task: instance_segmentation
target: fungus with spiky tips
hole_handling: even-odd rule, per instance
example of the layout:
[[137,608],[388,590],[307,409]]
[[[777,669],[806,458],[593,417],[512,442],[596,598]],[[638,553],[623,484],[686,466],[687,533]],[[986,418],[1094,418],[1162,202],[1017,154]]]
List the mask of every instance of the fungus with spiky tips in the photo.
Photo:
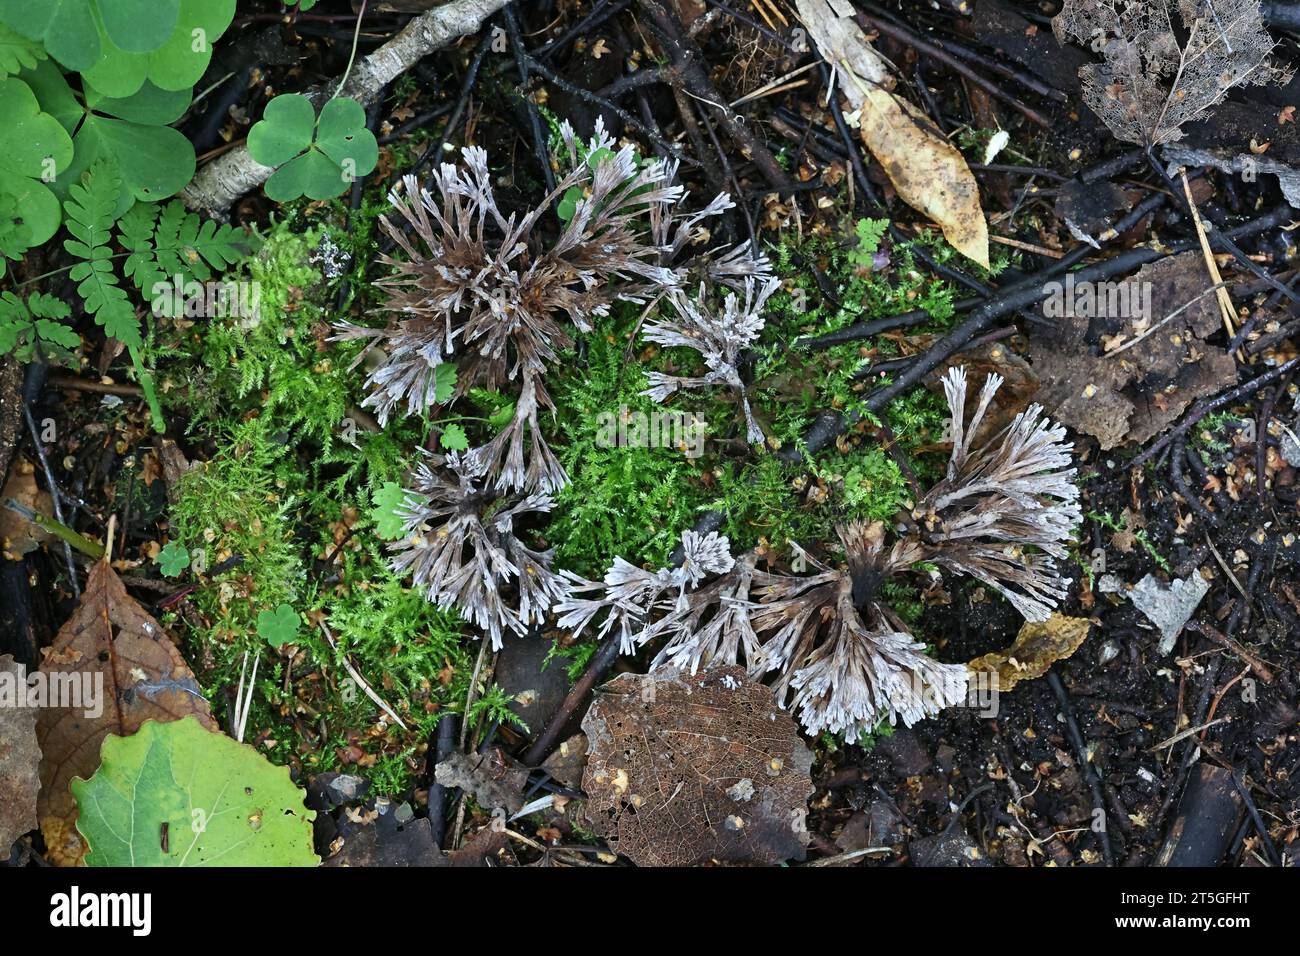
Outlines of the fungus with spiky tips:
[[[973,441],[1002,379],[990,375],[967,422],[965,369],[952,369],[943,381],[952,416],[953,447],[946,477],[923,498],[912,514],[916,525],[887,547],[884,524],[851,522],[836,528],[845,560],[833,567],[796,548],[814,572],[798,575],[758,572],[753,551],[731,560],[726,539],[714,535],[708,562],[695,561],[690,576],[668,569],[647,572],[617,558],[603,585],[575,578],[573,592],[557,604],[561,627],[586,627],[605,611],[600,636],[616,631],[625,653],[664,638],[652,665],[690,669],[743,662],[752,676],[775,673],[774,692],[794,709],[808,733],[837,732],[852,742],[883,720],[910,725],[966,698],[967,667],[934,661],[880,596],[880,584],[924,561],[976,578],[1003,593],[1027,619],[1044,620],[1068,587],[1055,565],[1080,518],[1070,452],[1063,429],[1041,418],[1041,408],[1032,405],[1000,433],[977,445]],[[698,535],[685,550],[688,557],[701,549]]]
[[764,434],[753,414],[740,367],[742,352],[757,340],[765,324],[762,311],[768,299],[779,287],[779,279],[748,276],[740,284],[740,293],[728,292],[720,312],[707,304],[705,286],[701,285],[695,298],[690,297],[681,289],[672,289],[667,298],[675,315],[647,323],[642,334],[648,340],[664,346],[689,348],[701,354],[707,368],[704,376],[677,376],[656,372],[648,372],[649,387],[642,394],[660,403],[678,390],[723,385],[731,388],[742,410],[750,443],[763,443]]
[[552,570],[552,551],[538,552],[527,547],[514,534],[514,521],[527,514],[550,511],[553,502],[546,493],[503,497],[483,485],[482,466],[454,451],[443,460],[451,479],[422,461],[415,470],[414,481],[397,513],[403,522],[405,537],[393,543],[391,566],[400,576],[408,573],[430,602],[443,609],[454,609],[488,635],[494,649],[501,648],[504,631],[526,634],[530,626],[544,624],[549,609],[567,593],[566,583]]
[[[455,361],[457,372],[452,401],[474,386],[496,390],[509,380],[521,382],[521,396],[508,430],[477,454],[497,489],[556,491],[568,481],[542,436],[538,415],[553,407],[542,374],[572,342],[570,327],[589,333],[594,318],[605,314],[616,300],[643,302],[680,286],[687,268],[673,264],[698,231],[698,222],[731,207],[730,198],[721,195],[699,213],[684,215],[677,208],[685,190],[670,181],[675,168],[658,161],[638,162],[630,145],[619,149],[598,120],[594,137],[581,149],[568,123],[560,128],[570,171],[533,210],[506,215],[498,206],[484,149],[466,147],[463,167],[443,163],[424,190],[411,175],[389,197],[397,215],[381,219],[401,255],[380,257],[395,272],[377,283],[389,289],[390,324],[378,329],[340,322],[335,339],[365,339],[386,353],[366,379],[371,391],[363,402],[383,425],[401,405],[413,416],[436,404],[438,367]],[[724,282],[767,268],[766,260],[743,247],[721,257],[712,271]],[[560,198],[579,193],[567,220],[551,231],[549,215]]]

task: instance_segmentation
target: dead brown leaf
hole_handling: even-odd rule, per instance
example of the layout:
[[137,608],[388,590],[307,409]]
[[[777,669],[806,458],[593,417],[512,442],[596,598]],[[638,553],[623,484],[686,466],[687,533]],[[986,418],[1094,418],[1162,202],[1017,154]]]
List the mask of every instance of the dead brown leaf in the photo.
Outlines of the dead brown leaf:
[[[49,533],[8,508],[0,506],[0,546],[9,560],[18,560],[51,538]],[[18,459],[1,493],[0,498],[10,498],[38,513],[47,515],[51,514],[52,502],[49,494],[39,489],[36,482],[34,465],[24,459]]]
[[854,9],[846,0],[795,0],[799,16],[824,59],[834,68],[839,89],[853,111],[860,112],[860,134],[866,147],[884,169],[900,198],[938,224],[948,242],[964,255],[988,269],[989,263],[987,226],[980,203],[977,183],[963,156],[921,112],[891,91],[895,82],[884,59],[871,46],[861,28],[853,21]]
[[69,785],[74,777],[89,779],[99,766],[101,743],[106,735],[130,736],[147,720],[169,721],[192,715],[209,730],[219,730],[191,671],[163,628],[127,593],[122,582],[105,561],[94,564],[77,610],[57,634],[52,647],[46,648],[41,670],[50,673],[90,675],[92,680],[102,681],[101,713],[91,716],[88,709],[45,707],[40,712],[36,731],[41,748],[39,818],[52,861],[60,865],[78,865],[86,849],[75,826],[77,810]]
[[865,90],[860,123],[860,132],[864,143],[883,168],[901,199],[937,223],[949,243],[960,252],[985,268],[989,268],[988,233],[976,181],[964,158],[916,107],[895,94],[876,88]]
[[748,678],[740,667],[721,667],[694,675],[665,671],[646,675],[624,674],[604,686],[581,724],[592,745],[582,785],[589,798],[585,812],[594,831],[608,840],[612,849],[642,866],[690,866],[712,861],[763,864],[803,859],[807,846],[806,803],[813,791],[810,775],[812,755],[800,737],[792,717],[778,707],[771,689]]
[[[1064,423],[1097,438],[1103,450],[1129,442],[1143,443],[1169,425],[1196,399],[1215,393],[1236,382],[1236,364],[1226,351],[1204,340],[1221,328],[1221,321],[1200,254],[1188,252],[1149,263],[1124,282],[1095,288],[1093,308],[1073,310],[1076,314],[1048,315],[1048,322],[1031,324],[1028,353],[1042,386],[1037,399]],[[1077,287],[1072,296],[1067,285],[1060,292],[1067,306],[1086,293]],[[1111,296],[1119,304],[1128,296],[1129,308],[1111,308]],[[1149,315],[1131,305],[1147,300]],[[1107,295],[1107,305],[1097,315],[1101,294]]]
[[517,812],[525,804],[523,795],[528,775],[527,769],[514,761],[499,748],[494,748],[483,754],[472,754],[453,753],[435,766],[435,781],[450,789],[460,789],[470,794],[480,806],[488,810],[503,808],[511,813]]
[[[26,684],[26,670],[9,655],[0,656],[0,861],[8,859],[11,846],[17,838],[37,827],[36,803],[40,783],[38,772],[41,754],[36,735],[36,708],[18,705],[19,684]],[[14,700],[6,702],[5,697],[12,692]]]

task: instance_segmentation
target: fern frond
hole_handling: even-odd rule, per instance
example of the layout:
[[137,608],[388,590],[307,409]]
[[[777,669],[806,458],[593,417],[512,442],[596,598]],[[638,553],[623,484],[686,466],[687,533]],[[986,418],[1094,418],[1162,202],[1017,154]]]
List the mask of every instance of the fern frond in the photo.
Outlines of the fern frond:
[[235,227],[202,220],[197,214],[188,212],[182,202],[173,201],[161,206],[142,204],[130,210],[120,223],[120,240],[131,253],[123,270],[142,293],[149,295],[156,282],[176,280],[205,282],[239,260],[251,250],[253,244],[243,231]]
[[77,290],[87,310],[107,333],[137,351],[143,344],[135,313],[113,270],[109,243],[115,218],[115,211],[122,187],[120,179],[113,169],[97,163],[83,177],[81,183],[72,185],[65,206],[66,229],[74,237],[64,242],[65,249],[80,261],[71,269],[70,278],[78,284]]
[[155,231],[159,210],[158,203],[135,203],[122,218],[118,225],[120,242],[129,254],[123,266],[124,273],[144,294],[149,294],[156,283],[166,279],[166,275],[158,265],[155,253]]
[[119,177],[111,167],[98,162],[86,172],[80,183],[71,186],[64,207],[66,228],[73,238],[64,242],[65,249],[80,261],[70,271],[70,278],[78,284],[77,291],[83,301],[85,309],[106,334],[122,342],[128,350],[150,410],[155,430],[162,432],[165,426],[153,379],[144,362],[144,344],[139,320],[113,269],[110,242],[122,185]]

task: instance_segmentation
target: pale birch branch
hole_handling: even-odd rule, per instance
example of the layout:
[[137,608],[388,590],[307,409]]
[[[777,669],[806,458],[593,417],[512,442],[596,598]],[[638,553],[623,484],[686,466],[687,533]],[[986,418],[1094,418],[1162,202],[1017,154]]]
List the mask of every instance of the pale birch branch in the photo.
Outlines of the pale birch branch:
[[[485,20],[507,5],[510,0],[452,0],[412,19],[399,34],[356,64],[340,95],[353,97],[365,106],[373,102],[383,88],[428,54],[463,36],[478,32]],[[254,161],[245,146],[239,146],[204,166],[180,196],[191,209],[223,215],[239,197],[263,184],[274,170]],[[331,95],[338,84],[336,80],[315,86],[303,93],[319,108]]]

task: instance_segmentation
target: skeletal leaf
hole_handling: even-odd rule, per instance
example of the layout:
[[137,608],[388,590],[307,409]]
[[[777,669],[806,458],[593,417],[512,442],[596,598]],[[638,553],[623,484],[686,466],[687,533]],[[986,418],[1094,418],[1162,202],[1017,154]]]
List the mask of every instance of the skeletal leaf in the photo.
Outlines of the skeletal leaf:
[[[90,778],[99,766],[101,745],[108,734],[129,737],[147,720],[169,721],[192,715],[208,729],[216,729],[210,709],[186,663],[162,627],[131,598],[107,562],[101,561],[92,568],[78,610],[64,625],[43,658],[41,669],[54,677],[102,683],[102,694],[97,707],[44,707],[39,714],[37,731],[42,753],[40,775],[42,787],[38,807],[40,822],[52,860],[61,865],[76,865],[86,849],[75,827],[78,811],[69,786],[74,777]],[[97,703],[83,698],[81,704]]]
[[1079,70],[1085,100],[1119,139],[1152,147],[1183,138],[1182,126],[1204,115],[1236,86],[1287,81],[1289,72],[1279,68],[1270,57],[1274,42],[1263,23],[1260,0],[1067,0],[1052,24],[1059,41],[1069,37],[1089,45],[1103,57],[1100,63],[1086,65]]

